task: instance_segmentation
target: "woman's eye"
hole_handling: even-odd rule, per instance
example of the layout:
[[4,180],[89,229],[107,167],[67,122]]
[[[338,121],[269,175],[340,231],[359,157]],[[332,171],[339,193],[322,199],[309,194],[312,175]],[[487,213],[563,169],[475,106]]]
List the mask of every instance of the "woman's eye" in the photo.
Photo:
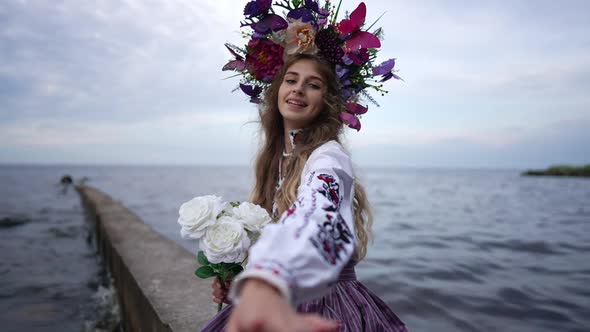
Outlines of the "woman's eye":
[[285,82],[289,84],[294,84],[297,82],[293,79],[286,79]]
[[308,85],[313,89],[317,90],[322,89],[320,88],[322,87],[317,84],[312,83]]

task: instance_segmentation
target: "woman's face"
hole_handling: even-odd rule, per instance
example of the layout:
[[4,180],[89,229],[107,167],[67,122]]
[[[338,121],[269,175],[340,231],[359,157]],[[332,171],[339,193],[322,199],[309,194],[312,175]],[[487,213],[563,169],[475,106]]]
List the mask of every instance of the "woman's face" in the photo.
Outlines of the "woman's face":
[[316,68],[316,63],[312,60],[301,60],[291,65],[287,70],[278,92],[278,109],[283,118],[284,126],[286,130],[290,130],[304,128],[310,124],[317,116],[323,108],[323,97],[326,84]]

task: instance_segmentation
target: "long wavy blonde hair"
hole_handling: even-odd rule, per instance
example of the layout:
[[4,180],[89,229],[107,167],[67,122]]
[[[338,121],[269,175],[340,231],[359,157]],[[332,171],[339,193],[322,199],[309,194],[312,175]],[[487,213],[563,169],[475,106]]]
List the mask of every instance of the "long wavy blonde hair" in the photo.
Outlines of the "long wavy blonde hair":
[[[331,140],[339,142],[343,131],[343,124],[339,116],[344,108],[344,101],[342,100],[335,71],[332,65],[315,56],[306,54],[296,54],[287,59],[279,72],[264,93],[263,103],[259,110],[262,143],[255,162],[255,184],[251,196],[251,201],[262,206],[270,213],[274,200],[277,204],[279,216],[295,202],[297,189],[300,183],[300,177],[306,162],[313,151],[322,144]],[[317,117],[298,137],[298,143],[291,156],[286,159],[284,179],[281,187],[277,192],[276,187],[279,171],[279,160],[282,156],[285,141],[283,119],[278,108],[278,93],[286,72],[293,64],[302,60],[312,60],[316,65],[316,69],[325,83],[323,88],[324,98],[324,105]],[[372,214],[364,187],[355,179],[355,195],[353,204],[357,245],[356,250],[358,260],[362,259],[366,254],[372,220]]]

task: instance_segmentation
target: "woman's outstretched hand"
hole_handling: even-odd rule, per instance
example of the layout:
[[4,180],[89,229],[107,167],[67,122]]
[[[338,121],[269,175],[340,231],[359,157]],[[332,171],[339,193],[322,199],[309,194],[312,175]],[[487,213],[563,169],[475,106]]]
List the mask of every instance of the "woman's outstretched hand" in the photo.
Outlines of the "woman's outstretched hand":
[[240,299],[239,304],[235,306],[229,320],[227,327],[227,332],[335,332],[339,330],[339,323],[325,319],[318,315],[314,314],[303,314],[297,313],[280,293],[272,286],[262,280],[254,279],[248,279],[244,284],[240,293]]
[[218,278],[214,278],[214,280],[212,284],[212,288],[213,302],[218,303],[216,304],[224,303],[229,304],[230,302],[228,298],[227,297],[227,293],[229,288],[231,284],[231,281],[227,281],[224,288],[222,290],[221,284]]

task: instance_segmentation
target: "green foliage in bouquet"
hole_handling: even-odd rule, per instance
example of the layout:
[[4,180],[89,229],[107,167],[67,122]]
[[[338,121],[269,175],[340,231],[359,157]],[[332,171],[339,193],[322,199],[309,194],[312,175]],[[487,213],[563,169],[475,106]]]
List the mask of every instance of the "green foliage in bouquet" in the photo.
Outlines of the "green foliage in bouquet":
[[[225,289],[225,283],[232,280],[236,276],[243,271],[243,266],[239,263],[220,263],[214,264],[209,262],[203,251],[199,251],[197,255],[197,260],[200,265],[195,272],[196,276],[202,279],[205,279],[213,277],[217,277],[222,289]],[[222,307],[222,303],[218,303],[218,313]]]

